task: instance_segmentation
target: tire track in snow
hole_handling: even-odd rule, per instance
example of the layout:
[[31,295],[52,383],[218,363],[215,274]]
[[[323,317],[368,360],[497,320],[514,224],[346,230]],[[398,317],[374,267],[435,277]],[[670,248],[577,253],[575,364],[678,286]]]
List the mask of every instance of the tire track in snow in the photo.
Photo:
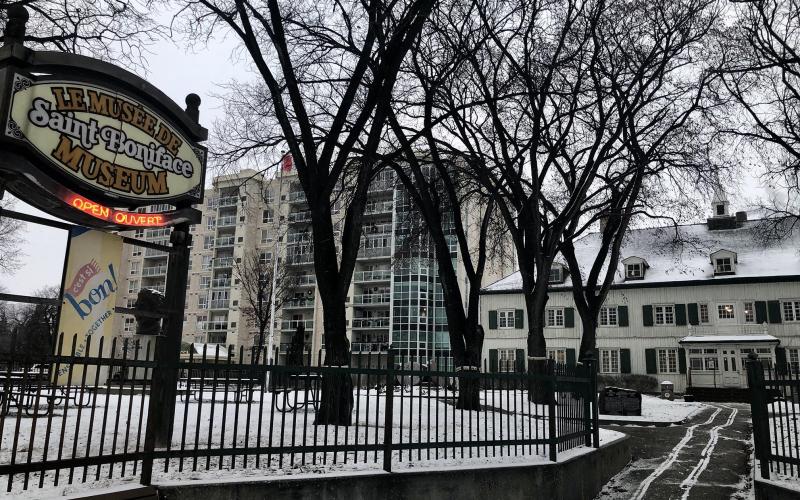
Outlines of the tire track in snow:
[[631,498],[631,500],[642,500],[653,481],[663,474],[673,465],[682,449],[691,441],[695,429],[700,426],[710,424],[723,409],[718,407],[705,422],[696,424],[688,427],[685,435],[672,449],[668,455],[666,460],[659,465],[639,486]]
[[719,405],[732,411],[725,423],[716,426],[711,429],[709,439],[701,454],[702,459],[696,464],[694,468],[679,487],[684,490],[681,500],[687,500],[691,490],[696,483],[699,477],[707,467],[709,463],[714,450],[719,439],[719,434],[722,429],[729,426],[733,423],[738,412],[738,409]]

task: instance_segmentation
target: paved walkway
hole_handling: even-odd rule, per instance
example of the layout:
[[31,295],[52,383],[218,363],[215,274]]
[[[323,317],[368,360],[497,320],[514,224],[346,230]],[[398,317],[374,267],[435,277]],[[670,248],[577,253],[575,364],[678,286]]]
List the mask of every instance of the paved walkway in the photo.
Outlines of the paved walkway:
[[707,500],[736,498],[743,499],[750,498],[749,467],[751,423],[749,405],[735,403],[708,403],[709,407],[701,412],[684,425],[659,428],[609,425],[605,427],[627,433],[632,439],[632,462],[605,486],[598,499],[633,499],[637,500],[700,499]]

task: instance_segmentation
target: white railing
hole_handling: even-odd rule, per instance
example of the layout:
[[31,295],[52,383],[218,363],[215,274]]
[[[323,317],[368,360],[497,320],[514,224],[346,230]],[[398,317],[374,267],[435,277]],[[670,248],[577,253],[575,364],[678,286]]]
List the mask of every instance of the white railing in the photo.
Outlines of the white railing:
[[739,335],[762,334],[767,334],[769,330],[767,323],[760,324],[752,323],[747,324],[726,324],[704,325],[689,325],[688,328],[689,335],[694,336],[700,336],[705,335],[709,336],[720,335]]
[[304,192],[302,191],[290,191],[288,195],[288,201],[294,203],[304,202],[306,201],[306,197]]
[[305,275],[301,275],[297,277],[296,286],[312,286],[316,284],[316,279],[315,275],[311,274],[307,274]]
[[228,216],[224,217],[221,217],[217,219],[216,227],[226,227],[235,226],[236,224],[236,216]]
[[391,279],[392,270],[374,270],[370,271],[358,271],[354,273],[354,281],[357,282],[387,281]]
[[218,204],[217,206],[221,208],[223,207],[236,206],[238,202],[238,197],[226,197],[222,198],[218,198]]
[[286,320],[282,321],[281,326],[282,330],[295,330],[302,324],[306,330],[313,330],[314,321],[312,318],[307,320]]
[[154,276],[158,276],[166,274],[167,270],[167,266],[156,266],[154,267],[146,267],[142,269],[142,277]]
[[384,247],[378,247],[368,248],[360,247],[358,256],[361,257],[366,258],[383,257],[387,257],[391,256],[392,250],[388,245]]
[[213,268],[228,268],[232,267],[234,261],[233,257],[226,257],[224,258],[217,258],[213,260]]
[[301,298],[299,299],[289,299],[283,302],[282,307],[287,309],[296,308],[309,308],[314,307],[315,302],[313,298],[311,299]]
[[365,210],[364,214],[369,215],[391,212],[393,208],[393,201],[385,201],[383,202],[370,202],[366,204]]
[[287,264],[304,264],[313,263],[313,254],[310,253],[306,254],[287,255],[286,260]]
[[288,222],[292,223],[309,222],[311,219],[310,211],[303,211],[301,212],[297,212],[289,213],[287,218]]
[[231,280],[228,278],[219,278],[217,279],[213,279],[211,282],[211,286],[214,288],[229,288],[231,284]]
[[214,331],[227,330],[228,325],[227,321],[209,321],[205,323],[204,331]]
[[389,328],[389,317],[381,317],[379,318],[353,318],[353,328]]
[[227,236],[229,237],[220,237],[216,238],[215,242],[215,246],[218,247],[222,247],[233,246],[235,242],[235,237],[231,236]]
[[388,304],[391,300],[391,293],[379,293],[377,294],[365,294],[355,295],[353,302],[355,304]]
[[229,308],[230,300],[228,299],[220,299],[216,300],[213,300],[209,301],[209,309],[227,309]]

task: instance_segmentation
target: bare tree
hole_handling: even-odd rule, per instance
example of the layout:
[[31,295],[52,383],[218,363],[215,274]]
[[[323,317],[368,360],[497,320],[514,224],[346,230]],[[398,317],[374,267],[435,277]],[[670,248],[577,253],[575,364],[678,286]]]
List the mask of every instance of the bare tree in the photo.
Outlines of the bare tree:
[[163,36],[164,29],[158,26],[152,17],[152,9],[143,2],[122,0],[0,0],[0,25],[5,25],[9,17],[9,10],[24,7],[29,15],[24,43],[32,48],[77,53],[105,60],[113,60],[132,69],[143,68],[147,53],[147,47]]
[[[284,145],[291,155],[309,208],[313,240],[314,267],[323,308],[326,365],[348,366],[351,358],[346,332],[345,303],[360,243],[362,220],[368,186],[374,173],[375,155],[383,131],[392,91],[400,65],[411,43],[417,37],[435,0],[349,1],[269,0],[259,5],[246,0],[200,0],[176,3],[183,6],[185,25],[191,35],[206,37],[223,29],[240,40],[258,78],[257,83],[238,85],[235,93],[245,97],[236,102],[251,102],[230,120],[231,127],[216,149],[222,158],[233,161],[272,154],[276,146]],[[350,425],[353,404],[352,381],[346,376],[330,375],[323,378],[320,408],[315,423]],[[350,167],[355,174],[348,186],[352,196],[346,208],[338,250],[332,215],[332,199]],[[352,155],[355,143],[362,142],[360,157]]]
[[721,119],[718,125],[721,134],[741,139],[741,143],[751,149],[738,148],[738,153],[750,156],[754,150],[761,162],[759,167],[764,169],[762,178],[771,191],[767,199],[760,201],[760,207],[770,218],[763,229],[767,237],[779,237],[789,234],[800,221],[800,130],[797,125],[800,114],[800,4],[794,0],[739,0],[736,4],[733,28],[727,33],[730,55],[723,72],[725,88],[739,106]]
[[[21,267],[20,259],[23,257],[22,246],[25,241],[21,234],[25,231],[24,222],[8,217],[3,217],[0,212],[0,273],[12,274]],[[15,200],[10,200],[3,204],[5,209],[13,209],[15,204]]]

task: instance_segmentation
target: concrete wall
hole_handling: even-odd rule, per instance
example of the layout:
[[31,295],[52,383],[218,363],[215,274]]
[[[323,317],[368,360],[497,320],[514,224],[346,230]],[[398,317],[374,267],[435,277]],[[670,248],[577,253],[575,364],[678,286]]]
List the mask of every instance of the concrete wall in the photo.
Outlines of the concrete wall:
[[533,465],[494,466],[483,468],[463,468],[444,470],[420,470],[391,473],[357,473],[346,475],[255,480],[228,481],[224,483],[200,482],[181,485],[156,485],[162,500],[239,500],[259,499],[280,500],[311,498],[323,500],[419,499],[436,500],[502,499],[507,500],[538,498],[565,500],[593,498],[607,481],[630,461],[630,445],[626,437],[602,447],[596,452],[588,453],[560,463]]

